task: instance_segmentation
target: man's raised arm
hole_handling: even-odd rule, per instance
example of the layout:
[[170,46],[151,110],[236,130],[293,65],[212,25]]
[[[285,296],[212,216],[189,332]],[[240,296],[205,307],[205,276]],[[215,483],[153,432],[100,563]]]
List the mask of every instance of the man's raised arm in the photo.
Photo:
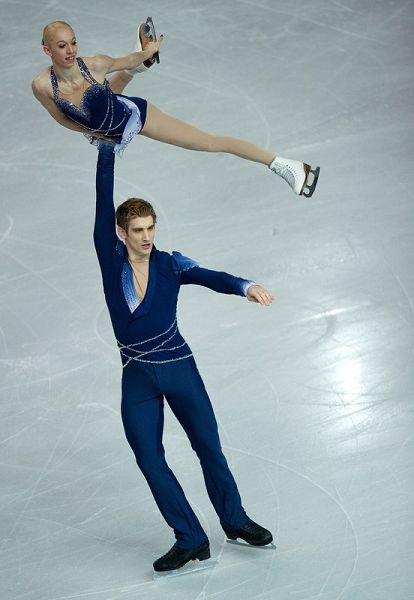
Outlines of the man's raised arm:
[[102,269],[106,267],[112,259],[117,240],[115,229],[115,210],[113,201],[114,179],[114,168],[115,156],[113,151],[114,147],[113,144],[105,143],[101,143],[99,148],[96,175],[96,208],[94,232],[94,242],[99,261]]

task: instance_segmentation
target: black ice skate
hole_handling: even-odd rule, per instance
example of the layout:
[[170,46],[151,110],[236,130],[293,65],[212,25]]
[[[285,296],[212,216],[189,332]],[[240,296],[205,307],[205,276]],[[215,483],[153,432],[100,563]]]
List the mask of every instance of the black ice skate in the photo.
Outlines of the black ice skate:
[[[174,545],[168,552],[153,563],[154,572],[154,578],[183,575],[209,568],[217,564],[217,561],[210,559],[210,551],[209,542],[207,541],[196,548],[187,550],[180,548]],[[199,560],[200,562],[194,565],[186,565],[191,561]]]
[[[253,546],[265,549],[276,549],[276,547],[273,543],[273,537],[271,532],[251,520],[249,520],[245,526],[239,529],[230,531],[225,531],[227,538],[227,542],[238,545],[248,546]],[[244,541],[239,542],[238,539],[239,538]]]

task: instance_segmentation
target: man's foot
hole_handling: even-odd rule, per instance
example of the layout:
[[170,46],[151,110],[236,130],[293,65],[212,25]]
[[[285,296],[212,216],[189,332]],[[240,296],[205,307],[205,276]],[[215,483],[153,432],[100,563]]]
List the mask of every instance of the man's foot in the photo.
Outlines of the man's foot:
[[[274,173],[283,178],[297,195],[303,195],[306,197],[311,197],[316,187],[319,176],[320,168],[316,167],[314,170],[307,163],[285,158],[279,156],[274,158],[269,167]],[[312,173],[312,183],[308,182]]]
[[255,546],[264,546],[271,543],[273,541],[273,537],[270,531],[262,527],[250,519],[245,526],[239,529],[230,531],[225,530],[227,537],[232,540],[239,538],[243,540],[249,544]]
[[154,571],[167,571],[179,569],[191,560],[197,560],[202,561],[210,558],[210,551],[209,542],[207,541],[196,548],[192,549],[186,549],[180,548],[175,545],[164,555],[158,559],[153,564]]

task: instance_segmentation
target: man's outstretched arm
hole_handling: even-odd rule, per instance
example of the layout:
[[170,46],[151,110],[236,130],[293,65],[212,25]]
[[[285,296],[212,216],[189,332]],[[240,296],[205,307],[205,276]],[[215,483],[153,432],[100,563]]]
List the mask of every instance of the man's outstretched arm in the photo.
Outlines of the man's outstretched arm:
[[248,280],[223,272],[216,271],[204,268],[194,261],[184,256],[177,252],[173,252],[176,269],[180,274],[181,282],[183,285],[190,284],[200,285],[211,289],[220,293],[244,296],[250,301],[264,305],[270,305],[273,300],[273,294],[261,286],[252,281]]

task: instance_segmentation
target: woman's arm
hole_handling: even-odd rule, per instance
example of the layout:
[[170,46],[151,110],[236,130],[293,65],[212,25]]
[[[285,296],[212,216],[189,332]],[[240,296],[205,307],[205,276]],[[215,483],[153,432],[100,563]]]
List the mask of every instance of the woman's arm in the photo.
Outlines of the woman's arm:
[[97,55],[88,59],[85,59],[85,61],[92,71],[98,81],[103,81],[106,75],[106,74],[127,69],[133,69],[153,56],[157,51],[158,53],[162,41],[162,37],[158,42],[149,42],[144,50],[137,52],[133,52],[125,56],[116,58],[106,55]]

